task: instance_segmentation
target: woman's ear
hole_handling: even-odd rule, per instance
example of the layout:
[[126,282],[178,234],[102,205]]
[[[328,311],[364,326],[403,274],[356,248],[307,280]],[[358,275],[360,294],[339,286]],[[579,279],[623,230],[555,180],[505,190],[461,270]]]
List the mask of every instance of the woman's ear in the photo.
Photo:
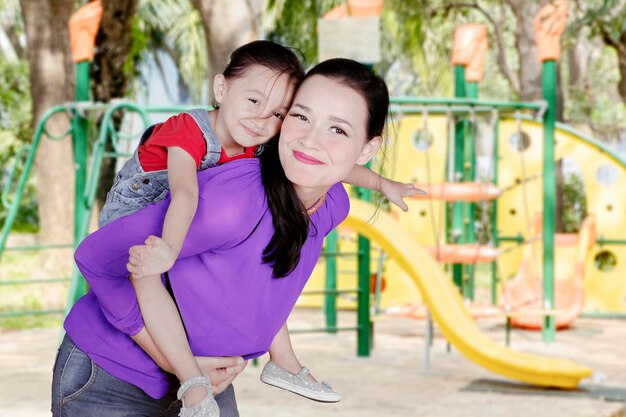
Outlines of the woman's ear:
[[213,87],[213,91],[215,99],[217,103],[221,103],[226,93],[227,89],[227,81],[223,74],[219,74],[214,77]]
[[364,147],[361,154],[357,160],[356,164],[363,165],[370,161],[376,154],[380,148],[382,141],[382,136],[376,136],[367,142]]

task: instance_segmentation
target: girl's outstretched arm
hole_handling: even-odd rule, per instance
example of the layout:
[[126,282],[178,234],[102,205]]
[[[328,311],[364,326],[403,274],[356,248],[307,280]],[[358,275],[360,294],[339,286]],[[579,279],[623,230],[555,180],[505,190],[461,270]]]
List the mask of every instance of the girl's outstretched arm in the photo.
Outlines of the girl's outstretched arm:
[[356,165],[348,176],[344,181],[352,185],[370,189],[382,193],[386,198],[404,211],[408,211],[408,207],[404,201],[404,198],[416,195],[422,195],[427,194],[422,190],[417,188],[411,183],[403,183],[388,179],[381,176],[365,167],[360,165]]

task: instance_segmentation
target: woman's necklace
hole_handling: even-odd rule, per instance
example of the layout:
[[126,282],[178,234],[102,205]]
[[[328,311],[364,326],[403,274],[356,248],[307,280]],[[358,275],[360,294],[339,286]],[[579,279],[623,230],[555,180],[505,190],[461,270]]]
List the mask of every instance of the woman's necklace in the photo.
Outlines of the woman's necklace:
[[310,217],[313,214],[324,204],[326,196],[326,192],[310,207],[307,209],[307,213]]

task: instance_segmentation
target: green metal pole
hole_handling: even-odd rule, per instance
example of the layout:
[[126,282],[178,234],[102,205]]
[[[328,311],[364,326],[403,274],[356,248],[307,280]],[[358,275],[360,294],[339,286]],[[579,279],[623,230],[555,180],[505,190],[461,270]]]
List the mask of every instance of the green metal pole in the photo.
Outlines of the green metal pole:
[[[459,181],[463,179],[464,163],[465,120],[461,118],[455,125],[454,173],[454,177],[451,181]],[[455,201],[452,205],[452,243],[464,243],[464,203]],[[454,69],[455,79],[455,98],[466,98],[465,71],[465,67],[461,65],[455,65]],[[453,264],[453,279],[455,284],[463,294],[464,293],[463,264]]]
[[[357,356],[369,356],[372,345],[373,335],[370,314],[370,290],[371,285],[370,278],[370,240],[360,235],[358,237],[358,289],[357,326],[358,324],[357,339]],[[359,189],[361,199],[365,201],[371,201],[371,191],[368,189]]]
[[[112,128],[112,116],[118,111],[125,109],[139,113],[144,123],[144,127],[148,126],[150,122],[145,110],[138,105],[131,103],[119,103],[108,108],[103,116],[97,139],[93,147],[88,179],[82,199],[85,213],[82,217],[79,225],[77,235],[78,241],[82,240],[88,233],[89,221],[90,214],[94,204],[99,180],[99,175],[103,159],[106,142]],[[80,275],[78,269],[74,266],[71,277],[70,286],[66,308],[67,314],[73,305],[85,292],[83,285],[84,280]]]
[[[357,356],[369,356],[373,345],[373,327],[370,315],[370,295],[371,291],[370,270],[370,240],[360,235],[358,237],[358,279],[359,283],[358,287],[359,291],[358,293],[357,332]],[[371,190],[362,188],[358,190],[363,201],[371,202]],[[374,73],[373,65],[366,64],[370,72]],[[367,163],[366,167],[370,168],[371,163]]]
[[472,81],[466,83],[466,87],[467,93],[466,97],[470,99],[477,99],[478,97],[478,93],[479,89],[478,86],[478,82]]
[[369,240],[359,234],[358,239],[358,249],[359,253],[358,262],[358,278],[359,282],[358,303],[358,326],[357,337],[358,341],[357,346],[357,356],[369,356],[371,347],[372,336],[370,314],[370,246]]
[[[74,239],[75,247],[78,245],[82,237],[80,234],[80,226],[83,222],[85,217],[91,214],[86,210],[84,197],[87,178],[88,121],[84,116],[83,112],[77,111],[72,121],[73,128],[72,133],[75,169],[75,198]],[[90,65],[88,61],[82,61],[76,64],[76,92],[75,97],[77,104],[89,101],[89,89]],[[78,284],[78,295],[81,296],[87,291],[87,285],[84,278],[80,277]]]
[[[544,120],[543,161],[543,273],[544,310],[553,310],[555,305],[554,282],[554,246],[555,224],[555,199],[556,189],[554,155],[554,141],[556,98],[556,64],[554,60],[543,61],[543,96],[548,105]],[[545,342],[555,341],[555,317],[549,314],[544,317],[542,329],[542,337]]]
[[[477,138],[475,136],[477,119],[475,118],[466,125],[469,127],[465,142],[464,175],[463,181],[476,182],[476,142]],[[474,226],[476,207],[475,202],[474,203],[464,204],[464,231],[465,241],[473,244],[476,240]],[[465,272],[467,276],[465,291],[465,297],[473,301],[475,297],[474,291],[475,265],[470,264],[465,266]],[[478,82],[467,82],[466,86],[467,90],[467,98],[478,99]]]
[[[493,141],[493,154],[492,158],[493,176],[493,183],[497,185],[498,181],[499,155],[499,118],[494,122]],[[497,259],[491,263],[491,301],[493,306],[497,305],[498,284],[499,280],[497,264]],[[498,249],[500,240],[497,224],[498,217],[497,212],[498,207],[496,198],[492,202],[492,213],[491,217],[492,225],[492,235],[493,245]]]
[[[331,253],[326,258],[326,277],[325,290],[336,290],[337,286],[337,258],[335,254],[337,253],[337,242],[338,238],[336,230],[332,230],[326,237],[326,252]],[[336,333],[337,321],[337,302],[336,304],[337,296],[336,292],[331,293],[327,292],[324,298],[324,306],[327,331],[331,333]]]
[[[51,108],[43,115],[37,124],[30,149],[26,159],[24,167],[20,175],[13,200],[10,204],[7,216],[4,223],[0,237],[0,258],[4,251],[10,231],[16,218],[22,196],[35,159],[36,154],[41,138],[45,131],[45,126],[47,122],[54,114],[67,111],[65,106],[60,105]],[[3,200],[8,197],[8,189],[6,195],[3,192]]]

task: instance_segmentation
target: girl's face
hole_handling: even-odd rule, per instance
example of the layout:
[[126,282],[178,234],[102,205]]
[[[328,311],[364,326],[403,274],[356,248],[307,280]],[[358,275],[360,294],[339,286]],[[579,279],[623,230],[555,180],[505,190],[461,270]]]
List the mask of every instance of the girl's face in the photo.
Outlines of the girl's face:
[[296,190],[307,189],[313,194],[321,195],[332,185],[346,178],[356,164],[364,164],[372,158],[379,148],[381,141],[379,136],[369,140],[367,133],[368,109],[364,98],[356,91],[331,78],[316,75],[304,81],[298,90],[281,130],[279,145],[280,159],[287,177],[295,184]]
[[215,131],[223,144],[233,141],[243,147],[249,147],[259,145],[267,142],[278,133],[290,104],[294,93],[294,86],[287,74],[279,74],[261,65],[253,65],[239,78],[227,79],[221,74],[216,76],[213,84],[215,99],[220,105],[216,120]]

